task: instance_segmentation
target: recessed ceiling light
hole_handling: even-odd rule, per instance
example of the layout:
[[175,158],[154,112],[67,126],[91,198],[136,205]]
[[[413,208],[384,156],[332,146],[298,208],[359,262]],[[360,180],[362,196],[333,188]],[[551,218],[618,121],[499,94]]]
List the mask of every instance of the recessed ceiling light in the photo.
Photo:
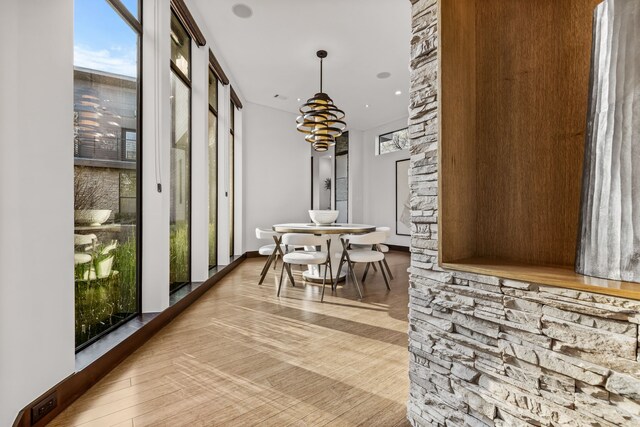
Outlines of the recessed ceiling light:
[[297,98],[297,102],[301,102],[301,98]]
[[247,18],[251,17],[253,13],[251,8],[245,4],[239,3],[235,4],[232,8],[232,12],[237,16],[241,18]]
[[369,108],[369,104],[367,104],[366,103],[365,108]]
[[387,72],[379,72],[376,77],[380,79],[386,79],[390,77],[391,75],[391,73]]
[[396,92],[395,90],[395,95],[400,95],[403,93],[399,90],[397,90]]

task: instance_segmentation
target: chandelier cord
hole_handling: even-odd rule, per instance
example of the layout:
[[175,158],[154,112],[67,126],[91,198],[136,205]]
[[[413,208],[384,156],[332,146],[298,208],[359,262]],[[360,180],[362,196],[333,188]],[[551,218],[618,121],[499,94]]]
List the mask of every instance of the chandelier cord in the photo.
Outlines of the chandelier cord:
[[322,94],[323,90],[323,58],[321,58],[320,75],[320,91]]

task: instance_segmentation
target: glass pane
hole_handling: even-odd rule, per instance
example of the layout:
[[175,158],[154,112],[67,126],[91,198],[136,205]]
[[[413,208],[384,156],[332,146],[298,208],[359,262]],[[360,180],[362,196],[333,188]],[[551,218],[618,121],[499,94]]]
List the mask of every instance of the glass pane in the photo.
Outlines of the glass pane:
[[218,108],[218,89],[217,85],[218,83],[217,79],[214,74],[214,73],[209,70],[209,104],[212,109],[217,112]]
[[400,130],[381,135],[379,137],[379,154],[384,154],[407,149],[409,148],[408,129],[404,129]]
[[140,20],[139,7],[139,1],[137,0],[121,0],[121,1],[131,13],[131,14],[139,20]]
[[230,105],[230,129],[233,130],[235,129],[235,106],[232,101]]
[[190,79],[190,60],[191,40],[187,32],[175,14],[172,12],[171,19],[171,60],[176,67],[182,72],[187,79]]
[[171,149],[170,160],[171,166],[170,189],[170,281],[172,290],[182,284],[190,281],[190,158],[191,154],[190,127],[190,88],[172,71],[170,75],[171,95]]
[[217,171],[217,117],[209,110],[208,148],[209,162],[209,263],[210,267],[217,265]]
[[134,130],[124,129],[123,134],[124,147],[123,148],[124,156],[123,160],[131,161],[136,160],[136,146],[137,134]]
[[348,131],[336,139],[335,154],[335,206],[339,213],[337,220],[338,223],[348,223],[348,154],[349,144]]
[[74,204],[75,325],[76,346],[80,347],[139,311],[137,277],[137,174],[138,83],[138,36],[105,1],[78,1],[74,5]]

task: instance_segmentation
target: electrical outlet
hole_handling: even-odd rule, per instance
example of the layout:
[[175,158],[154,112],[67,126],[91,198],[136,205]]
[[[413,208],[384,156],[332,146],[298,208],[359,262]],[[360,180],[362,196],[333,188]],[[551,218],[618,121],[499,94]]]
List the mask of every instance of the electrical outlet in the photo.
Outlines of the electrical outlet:
[[39,401],[34,404],[31,409],[31,425],[33,425],[44,417],[57,407],[57,391],[55,391],[50,394],[46,396]]

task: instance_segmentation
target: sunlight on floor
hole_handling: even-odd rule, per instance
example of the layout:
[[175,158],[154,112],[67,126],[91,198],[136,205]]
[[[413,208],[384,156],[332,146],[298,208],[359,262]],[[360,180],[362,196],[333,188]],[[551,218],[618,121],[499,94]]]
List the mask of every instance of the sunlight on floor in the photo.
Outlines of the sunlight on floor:
[[405,419],[408,388],[407,321],[407,280],[408,254],[390,253],[389,260],[395,278],[388,293],[379,272],[370,274],[364,288],[365,299],[358,301],[353,283],[346,281],[333,293],[327,288],[324,303],[320,303],[321,286],[303,283],[300,271],[294,270],[296,286],[285,284],[280,298],[275,297],[280,270],[273,270],[263,285],[257,286],[257,280],[264,258],[249,259],[103,379],[50,424],[54,426],[129,426],[290,425],[407,425]]

